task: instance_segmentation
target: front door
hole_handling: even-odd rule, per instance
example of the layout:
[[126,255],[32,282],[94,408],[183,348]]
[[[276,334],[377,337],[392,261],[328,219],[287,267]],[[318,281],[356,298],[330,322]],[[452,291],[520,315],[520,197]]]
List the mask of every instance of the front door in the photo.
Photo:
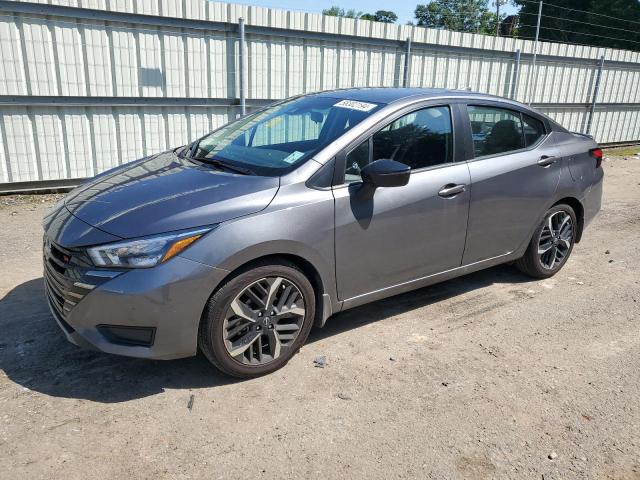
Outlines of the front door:
[[[339,299],[345,300],[421,278],[460,266],[464,249],[469,203],[469,172],[466,162],[454,163],[453,149],[454,139],[450,108],[446,106],[424,108],[404,115],[378,131],[344,156],[345,161],[336,163],[345,167],[345,184],[334,188],[335,214],[336,277]],[[401,187],[377,188],[371,195],[363,195],[359,170],[370,161],[389,157],[412,167],[409,183]]]

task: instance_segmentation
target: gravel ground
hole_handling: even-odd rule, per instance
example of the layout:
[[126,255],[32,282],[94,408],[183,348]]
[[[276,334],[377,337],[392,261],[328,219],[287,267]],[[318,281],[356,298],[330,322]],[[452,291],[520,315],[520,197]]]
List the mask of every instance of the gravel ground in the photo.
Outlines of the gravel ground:
[[[283,370],[257,380],[235,381],[220,374],[201,357],[165,362],[142,361],[80,350],[65,341],[45,306],[40,263],[41,217],[57,198],[50,196],[0,197],[0,452],[0,479],[206,478],[429,478],[640,479],[640,277],[637,270],[640,259],[640,159],[612,158],[605,162],[605,205],[562,271],[551,280],[532,281],[505,265],[350,311],[332,318],[325,329],[315,331],[300,352]],[[326,356],[325,368],[314,367],[315,357]]]

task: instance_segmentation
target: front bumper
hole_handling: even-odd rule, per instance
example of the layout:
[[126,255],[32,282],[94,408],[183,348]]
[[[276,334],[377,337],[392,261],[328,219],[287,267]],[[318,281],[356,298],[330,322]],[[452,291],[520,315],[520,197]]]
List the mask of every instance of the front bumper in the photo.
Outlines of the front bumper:
[[[220,281],[229,273],[225,270],[211,267],[182,257],[178,256],[156,267],[147,269],[135,269],[124,271],[89,290],[72,308],[61,309],[54,296],[50,295],[52,285],[46,284],[49,305],[57,322],[69,341],[79,346],[120,355],[152,359],[171,359],[192,356],[197,353],[197,338],[200,319],[207,300]],[[148,346],[135,345],[120,341],[105,333],[104,326],[139,327],[153,331],[152,344]],[[85,272],[83,281],[100,270]],[[50,284],[49,276],[45,270],[45,277]]]

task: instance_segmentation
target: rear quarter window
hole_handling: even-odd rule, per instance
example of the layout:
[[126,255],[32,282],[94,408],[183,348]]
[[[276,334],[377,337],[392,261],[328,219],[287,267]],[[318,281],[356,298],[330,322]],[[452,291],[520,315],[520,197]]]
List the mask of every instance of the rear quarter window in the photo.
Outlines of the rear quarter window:
[[544,125],[541,121],[526,114],[522,114],[524,134],[525,144],[526,148],[537,143],[545,134],[545,129]]

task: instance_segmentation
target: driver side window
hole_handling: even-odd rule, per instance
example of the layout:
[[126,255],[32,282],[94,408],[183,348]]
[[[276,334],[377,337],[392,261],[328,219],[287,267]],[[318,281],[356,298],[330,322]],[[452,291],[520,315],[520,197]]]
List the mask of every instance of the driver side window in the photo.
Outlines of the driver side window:
[[360,171],[370,162],[381,159],[392,159],[407,165],[413,169],[417,169],[434,166],[453,161],[453,140],[450,107],[442,106],[421,109],[400,117],[377,132],[347,154],[345,170],[345,183],[351,183],[361,181]]

